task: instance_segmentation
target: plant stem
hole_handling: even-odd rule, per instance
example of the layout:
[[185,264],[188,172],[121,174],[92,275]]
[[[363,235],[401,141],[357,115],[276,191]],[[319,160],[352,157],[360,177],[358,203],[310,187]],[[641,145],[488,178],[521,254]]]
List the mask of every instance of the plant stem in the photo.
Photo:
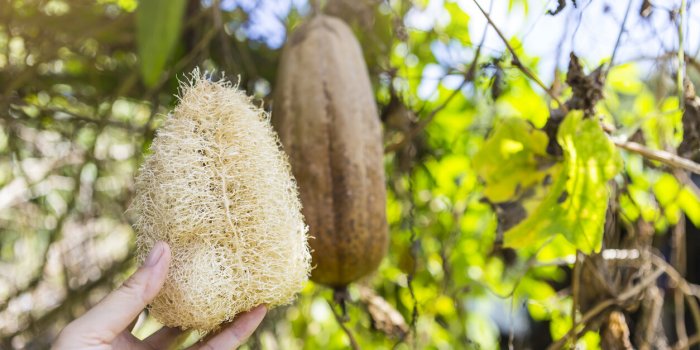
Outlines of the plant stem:
[[627,141],[623,141],[612,138],[612,140],[616,146],[631,152],[639,154],[646,158],[658,161],[674,168],[686,170],[700,175],[700,164],[696,163],[693,161],[665,151],[650,149],[638,143]]
[[525,66],[524,66],[513,48],[500,30],[492,20],[490,16],[481,6],[476,0],[473,1],[494,29],[504,43],[506,47],[513,57],[512,60],[512,64],[524,73],[527,77],[533,81],[545,91],[565,112],[569,112],[567,108],[549,88],[532,72]]
[[679,44],[677,56],[678,58],[678,62],[677,81],[676,81],[679,97],[679,103],[682,110],[684,107],[684,87],[685,65],[685,59],[684,44],[685,36],[684,32],[686,19],[686,14],[687,0],[682,0],[681,5],[679,12],[680,20],[678,26],[678,30]]

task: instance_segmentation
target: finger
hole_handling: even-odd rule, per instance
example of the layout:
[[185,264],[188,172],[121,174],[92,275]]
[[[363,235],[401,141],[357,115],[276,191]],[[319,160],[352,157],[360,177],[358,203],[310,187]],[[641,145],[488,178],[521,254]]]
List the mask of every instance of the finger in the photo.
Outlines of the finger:
[[232,323],[217,334],[214,335],[209,339],[203,343],[191,349],[205,349],[209,350],[230,349],[234,349],[243,344],[252,334],[265,317],[267,310],[263,304],[249,311],[241,314],[232,322]]
[[120,287],[108,295],[100,302],[76,321],[77,327],[85,331],[95,330],[102,334],[108,332],[115,337],[127,327],[134,318],[155,298],[165,281],[171,256],[170,248],[163,242],[157,242],[141,267]]
[[167,327],[163,327],[157,331],[146,338],[144,342],[154,349],[164,349],[169,347],[167,346],[171,343],[183,333],[182,329],[176,328]]

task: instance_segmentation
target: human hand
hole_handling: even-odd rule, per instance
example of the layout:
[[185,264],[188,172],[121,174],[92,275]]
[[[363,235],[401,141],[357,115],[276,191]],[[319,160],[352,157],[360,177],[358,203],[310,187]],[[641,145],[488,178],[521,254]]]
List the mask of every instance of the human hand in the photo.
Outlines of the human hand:
[[[176,328],[164,327],[143,340],[138,339],[130,333],[128,327],[140,313],[156,296],[164,284],[171,259],[170,247],[165,242],[157,242],[144,263],[122,286],[111,293],[86,313],[66,326],[59,335],[52,348],[56,350],[129,349],[167,349],[170,345],[183,332]],[[240,314],[232,323],[219,332],[194,345],[188,349],[204,349],[208,350],[231,349],[242,345],[258,326],[266,314],[266,307],[261,305],[245,313]]]

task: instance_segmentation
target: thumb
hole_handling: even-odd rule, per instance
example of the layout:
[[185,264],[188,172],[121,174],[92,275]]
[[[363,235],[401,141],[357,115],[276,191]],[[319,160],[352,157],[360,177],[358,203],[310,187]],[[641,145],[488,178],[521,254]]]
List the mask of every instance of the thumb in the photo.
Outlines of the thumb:
[[166,279],[171,257],[170,247],[164,242],[157,242],[152,249],[142,266],[116,290],[111,293],[76,321],[74,326],[85,331],[93,330],[103,334],[107,332],[115,337],[125,329],[156,296],[162,287]]

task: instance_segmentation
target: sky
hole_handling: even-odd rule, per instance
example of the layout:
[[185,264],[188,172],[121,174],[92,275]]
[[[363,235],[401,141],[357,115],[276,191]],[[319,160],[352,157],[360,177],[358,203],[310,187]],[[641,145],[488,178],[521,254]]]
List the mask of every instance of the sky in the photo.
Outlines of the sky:
[[[572,6],[569,0],[566,8],[556,16],[547,15],[546,10],[556,8],[556,0],[529,0],[527,14],[523,6],[516,4],[513,11],[508,11],[508,0],[494,0],[490,15],[492,19],[507,38],[516,37],[522,42],[525,52],[532,56],[540,56],[539,75],[547,84],[553,79],[555,66],[565,70],[569,61],[568,53],[573,51],[592,69],[612,54],[628,4],[625,0],[577,0],[578,7]],[[679,8],[680,0],[652,1],[657,7],[647,19],[638,15],[643,0],[632,0],[631,11],[625,28],[631,28],[622,37],[615,60],[617,64],[645,58],[650,58],[678,48],[677,28],[669,21],[669,10]],[[406,26],[426,30],[441,21],[450,20],[443,8],[443,0],[432,0],[424,10],[413,10],[406,16]],[[686,51],[695,54],[700,47],[700,6],[693,0],[688,0],[689,6],[685,45]],[[471,16],[468,24],[470,36],[477,41],[483,34],[487,21],[472,0],[459,0],[458,5]],[[490,27],[485,42],[485,52],[496,55],[506,50],[505,45]],[[448,55],[443,48],[437,46],[432,49],[438,57]],[[490,0],[478,0],[482,7],[489,9]],[[651,69],[652,61],[647,59],[640,66]],[[557,55],[558,46],[564,36],[562,55]],[[464,52],[467,62],[471,57],[470,50]],[[459,57],[459,50],[454,48],[454,52]]]
[[[555,66],[565,71],[569,61],[568,52],[573,51],[592,69],[610,56],[613,51],[628,4],[627,0],[576,0],[577,6],[572,6],[572,0],[567,0],[567,7],[556,16],[547,15],[546,10],[556,8],[556,0],[534,0],[516,1],[513,10],[508,9],[509,0],[476,0],[486,9],[491,8],[490,16],[507,38],[516,37],[522,42],[525,52],[532,56],[540,57],[538,69],[539,75],[546,84],[550,83],[553,78]],[[631,28],[622,37],[615,60],[617,64],[646,58],[641,64],[642,72],[652,72],[653,61],[648,59],[678,48],[677,28],[669,19],[669,11],[679,8],[681,0],[651,0],[655,7],[648,19],[638,15],[643,0],[631,0],[631,11],[625,28]],[[286,34],[283,20],[292,8],[307,14],[309,10],[308,0],[221,0],[221,7],[225,10],[232,10],[239,7],[249,13],[250,21],[238,31],[250,38],[262,41],[272,48],[283,46]],[[449,15],[444,9],[444,0],[428,0],[424,8],[413,8],[405,18],[405,26],[418,30],[430,30],[433,26],[450,20]],[[431,48],[439,62],[447,66],[457,63],[469,64],[474,50],[456,43],[452,45],[434,44]],[[685,44],[686,50],[694,55],[700,50],[700,7],[697,0],[686,0],[689,5]],[[470,36],[475,42],[480,39],[486,26],[486,20],[472,0],[455,0],[470,17],[468,25]],[[497,57],[506,47],[493,30],[489,27],[483,52]],[[443,76],[445,69],[435,65],[427,68],[424,76],[429,78]],[[556,55],[560,41],[564,44],[560,55]],[[456,78],[453,82],[447,81],[445,85],[460,84]],[[432,84],[428,84],[422,90],[426,91],[432,89]],[[527,3],[527,12],[523,3]]]
[[286,37],[286,30],[283,20],[293,8],[302,13],[306,13],[310,10],[309,5],[307,0],[221,0],[220,5],[223,11],[230,11],[240,8],[249,14],[249,21],[241,30],[243,35],[254,40],[259,40],[264,42],[269,46],[273,48],[278,48],[282,46]]

